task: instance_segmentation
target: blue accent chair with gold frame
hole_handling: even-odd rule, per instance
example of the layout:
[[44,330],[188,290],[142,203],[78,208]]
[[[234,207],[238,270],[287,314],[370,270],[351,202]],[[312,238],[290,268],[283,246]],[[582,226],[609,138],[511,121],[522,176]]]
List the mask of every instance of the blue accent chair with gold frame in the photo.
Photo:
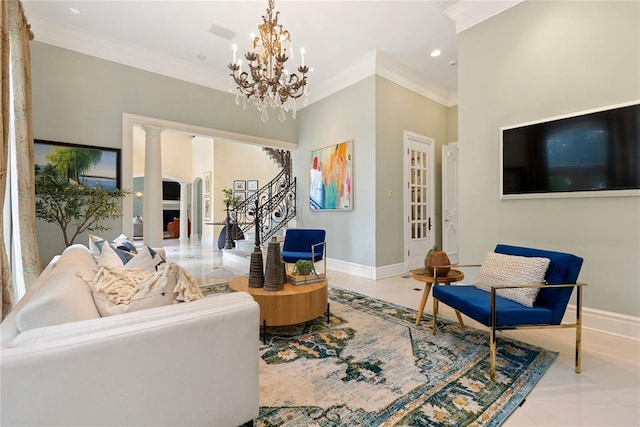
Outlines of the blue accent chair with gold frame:
[[314,263],[324,259],[324,272],[326,275],[326,240],[325,242],[326,232],[322,229],[287,229],[281,253],[282,258],[285,263],[294,263],[299,260],[310,260]]
[[[434,314],[433,319],[433,333],[436,334],[437,324],[436,318],[438,301],[443,303],[490,328],[490,377],[494,381],[496,368],[496,331],[503,330],[538,328],[576,328],[575,373],[581,372],[582,287],[587,284],[576,282],[584,259],[571,254],[523,247],[498,244],[493,252],[500,254],[530,257],[542,257],[550,260],[545,276],[545,283],[524,286],[531,288],[540,288],[532,308],[528,307],[495,294],[497,289],[521,287],[523,286],[492,286],[490,292],[479,289],[472,285],[434,286],[433,291]],[[577,290],[576,323],[561,323],[573,289]],[[455,268],[466,267],[479,267],[476,265],[459,265]]]

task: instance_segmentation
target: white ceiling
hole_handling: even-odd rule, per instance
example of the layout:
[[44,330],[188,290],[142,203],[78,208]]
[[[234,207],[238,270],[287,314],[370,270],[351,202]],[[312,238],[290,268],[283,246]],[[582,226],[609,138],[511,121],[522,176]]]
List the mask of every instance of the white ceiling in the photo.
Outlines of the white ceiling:
[[[309,75],[310,102],[324,97],[375,72],[445,105],[457,104],[457,38],[456,33],[519,2],[519,0],[489,1],[468,0],[410,1],[335,1],[325,0],[307,1],[277,0],[275,5],[280,14],[280,22],[291,34],[296,55],[292,63],[296,66],[299,62],[299,48],[306,48],[305,63],[315,70]],[[227,65],[232,59],[231,44],[237,43],[239,54],[249,50],[249,33],[256,32],[267,7],[267,0],[251,1],[191,1],[115,0],[107,1],[23,0],[26,14],[35,35],[35,40],[226,91],[229,85]],[[230,41],[209,32],[213,24],[237,34]],[[433,58],[428,54],[435,48],[442,50],[441,57]],[[78,8],[80,14],[71,13],[69,8]]]

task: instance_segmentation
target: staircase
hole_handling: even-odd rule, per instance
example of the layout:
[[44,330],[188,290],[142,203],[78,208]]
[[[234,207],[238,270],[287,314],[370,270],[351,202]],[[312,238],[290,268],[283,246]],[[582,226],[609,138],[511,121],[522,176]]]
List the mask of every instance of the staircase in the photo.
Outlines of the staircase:
[[245,236],[245,241],[236,241],[236,249],[224,250],[223,257],[224,261],[239,267],[248,267],[250,255],[256,244],[261,247],[288,224],[296,216],[296,179],[291,176],[291,160],[290,151],[263,147],[263,149],[268,156],[277,163],[282,169],[276,177],[233,209],[230,213],[231,220],[237,224]]

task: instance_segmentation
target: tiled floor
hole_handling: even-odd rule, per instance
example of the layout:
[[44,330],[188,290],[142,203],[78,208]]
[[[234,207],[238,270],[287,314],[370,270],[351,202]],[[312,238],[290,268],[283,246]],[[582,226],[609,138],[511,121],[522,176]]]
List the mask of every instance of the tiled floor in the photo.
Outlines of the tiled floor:
[[[640,342],[583,329],[582,374],[575,374],[573,368],[575,334],[573,329],[537,330],[507,332],[504,334],[560,353],[558,358],[529,395],[523,405],[506,421],[505,426],[640,426]],[[403,275],[376,281],[333,271],[328,271],[329,285],[348,289],[414,309],[419,305],[423,284]],[[204,251],[201,243],[181,243],[177,240],[164,240],[168,259],[179,263],[204,285],[214,285],[228,280],[236,275],[246,273],[223,266],[221,253],[209,245]],[[441,312],[444,317],[455,319],[453,311],[443,306]],[[465,317],[465,323],[472,325],[472,321]],[[426,311],[431,312],[429,299]]]

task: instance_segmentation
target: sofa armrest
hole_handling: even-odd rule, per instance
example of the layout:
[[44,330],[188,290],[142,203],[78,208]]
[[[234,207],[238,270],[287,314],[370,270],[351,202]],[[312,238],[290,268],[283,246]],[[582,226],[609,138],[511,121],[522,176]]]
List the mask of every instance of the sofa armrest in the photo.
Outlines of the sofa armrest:
[[[1,425],[203,425],[229,426],[239,425],[258,416],[258,375],[259,307],[248,294],[238,293],[225,304],[220,304],[215,297],[106,318],[58,326],[58,338],[37,340],[3,350],[0,360],[0,367],[3,405],[1,419]],[[111,320],[114,324],[104,329],[96,325],[98,320]],[[64,335],[76,324],[81,324],[75,336]]]

